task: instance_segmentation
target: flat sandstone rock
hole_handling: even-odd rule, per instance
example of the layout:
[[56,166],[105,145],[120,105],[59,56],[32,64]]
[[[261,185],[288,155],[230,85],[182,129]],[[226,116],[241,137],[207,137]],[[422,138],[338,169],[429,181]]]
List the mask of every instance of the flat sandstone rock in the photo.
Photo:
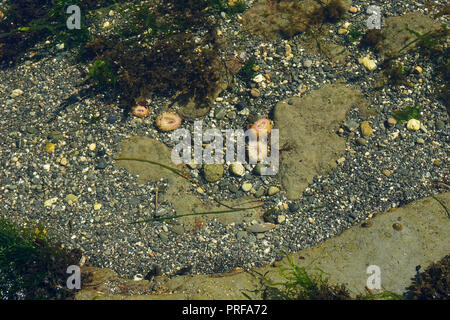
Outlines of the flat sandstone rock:
[[279,129],[280,139],[280,149],[289,146],[290,150],[280,152],[280,176],[282,185],[286,191],[288,199],[296,199],[300,198],[304,190],[312,181],[314,176],[324,174],[334,166],[336,161],[345,150],[346,146],[346,140],[338,136],[336,132],[352,105],[357,105],[360,110],[365,110],[368,104],[360,90],[354,87],[337,84],[332,85],[326,85],[302,98],[290,98],[280,102],[276,105],[274,115],[275,127]]

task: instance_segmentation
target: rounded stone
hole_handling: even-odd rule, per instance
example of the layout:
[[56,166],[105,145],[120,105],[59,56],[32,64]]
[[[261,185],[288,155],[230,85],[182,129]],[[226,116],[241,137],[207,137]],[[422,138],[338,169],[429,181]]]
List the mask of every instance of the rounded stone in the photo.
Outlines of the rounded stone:
[[252,186],[252,184],[248,182],[245,182],[241,187],[243,191],[247,192],[251,190]]
[[391,117],[387,119],[387,124],[388,122],[389,127],[393,127],[397,124],[397,120],[394,118]]
[[407,128],[408,130],[417,131],[420,129],[421,124],[419,120],[415,119],[410,119],[407,124]]
[[235,162],[231,164],[230,168],[232,173],[237,176],[244,176],[245,174],[245,170],[244,166],[240,163],[239,162]]
[[361,128],[361,132],[363,136],[368,136],[372,135],[373,131],[373,129],[371,127],[369,122],[367,121],[363,121],[360,126]]
[[203,167],[203,172],[205,179],[209,182],[214,182],[220,180],[222,177],[224,172],[223,165],[221,164],[205,164]]
[[268,191],[268,195],[271,196],[272,196],[278,193],[280,190],[279,188],[275,186],[270,186],[272,187],[269,187]]

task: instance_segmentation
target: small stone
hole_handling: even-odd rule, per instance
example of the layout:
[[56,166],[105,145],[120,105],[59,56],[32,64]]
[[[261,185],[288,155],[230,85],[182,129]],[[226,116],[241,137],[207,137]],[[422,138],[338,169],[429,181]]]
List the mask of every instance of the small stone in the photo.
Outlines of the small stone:
[[235,174],[237,176],[244,176],[245,174],[245,170],[244,166],[241,163],[237,162],[233,162],[230,167],[233,174]]
[[265,222],[267,223],[258,223],[251,225],[246,228],[247,230],[247,231],[255,233],[261,233],[266,232],[274,228],[275,228],[275,224]]
[[58,198],[56,197],[49,199],[45,201],[44,202],[44,207],[49,207],[53,205],[53,204],[57,202]]
[[434,159],[433,162],[434,165],[439,166],[442,164],[442,161],[438,159]]
[[184,227],[182,226],[184,225],[174,225],[169,229],[173,232],[179,235],[183,235],[185,231]]
[[112,124],[116,122],[119,118],[119,116],[115,115],[112,115],[108,116],[108,117],[106,121],[108,124]]
[[110,22],[106,21],[103,25],[104,30],[105,29],[110,27],[111,26]]
[[24,92],[20,89],[17,89],[13,90],[10,96],[11,98],[15,98],[23,94]]
[[252,93],[250,94],[254,97],[259,97],[260,95],[260,90],[256,88],[253,88],[250,93]]
[[59,43],[61,44],[57,44],[56,46],[58,50],[63,50],[65,46],[64,43]]
[[66,202],[71,203],[76,202],[78,201],[78,197],[76,195],[72,194],[68,194],[67,196],[66,194],[65,200]]
[[367,121],[363,121],[360,126],[361,128],[361,132],[363,136],[368,136],[372,135],[373,131],[373,129],[371,127],[369,122]]
[[418,74],[419,72],[419,74],[423,72],[423,70],[420,66],[416,66],[414,69]]
[[313,218],[308,218],[308,220],[310,223],[314,223],[315,221],[315,219]]
[[99,203],[95,203],[93,207],[95,211],[96,210],[100,210],[102,206],[103,205]]
[[136,274],[133,279],[135,281],[142,281],[144,278],[145,277],[141,274]]
[[204,190],[202,187],[199,187],[195,190],[200,194],[204,194],[205,191]]
[[343,164],[341,163],[345,162],[346,158],[344,157],[340,157],[342,158],[337,159],[337,163],[339,164]]
[[303,64],[306,68],[310,68],[312,66],[313,62],[311,60],[307,59],[308,60],[305,60]]
[[53,152],[55,148],[55,144],[51,143],[47,143],[46,147],[45,145],[45,150],[48,154],[49,153]]
[[391,117],[387,119],[387,124],[388,122],[389,127],[393,127],[397,124],[397,120],[394,118]]
[[251,190],[252,188],[252,184],[248,182],[244,182],[246,183],[243,183],[241,187],[243,191],[247,192]]
[[96,149],[96,144],[95,143],[91,143],[88,147],[90,151],[92,151]]
[[420,121],[416,119],[410,119],[407,124],[407,129],[409,130],[418,131],[420,129],[421,125]]
[[353,13],[357,13],[358,9],[355,7],[353,6],[349,8],[349,12]]
[[257,83],[260,83],[264,81],[265,79],[263,75],[261,74],[259,74],[253,78],[253,81]]
[[339,35],[343,35],[348,33],[348,30],[344,28],[340,28],[339,30],[338,28],[338,33]]
[[293,202],[288,204],[288,209],[289,207],[290,212],[294,213],[298,211],[299,209],[299,205],[296,203]]
[[214,115],[216,119],[221,120],[224,118],[227,112],[228,111],[224,108],[217,108]]
[[401,231],[403,227],[402,226],[402,225],[398,223],[394,223],[392,226],[394,230],[399,231]]
[[65,157],[61,159],[59,163],[61,164],[59,165],[66,166],[68,165],[68,162],[67,157],[66,159]]
[[372,70],[376,69],[377,66],[375,60],[372,60],[368,57],[370,56],[368,56],[358,59],[358,62],[366,67],[368,70],[372,71]]
[[219,164],[205,164],[203,167],[203,172],[205,179],[209,182],[214,182],[219,180],[222,178],[224,171],[223,165]]
[[421,138],[418,138],[416,141],[417,143],[422,145],[425,144],[425,140]]
[[268,195],[271,196],[272,196],[278,193],[281,190],[278,187],[274,186],[270,186],[268,190]]
[[286,216],[284,215],[278,215],[277,220],[278,224],[282,224],[286,219]]
[[385,170],[382,170],[382,173],[386,176],[390,176],[392,173],[393,172],[387,169],[383,169]]
[[358,138],[357,141],[358,145],[367,145],[368,143],[368,141],[366,139],[362,138]]
[[264,187],[260,187],[255,193],[255,197],[259,198],[263,196],[264,196],[265,192],[265,191]]
[[445,124],[444,121],[440,120],[437,120],[436,123],[436,129],[439,130],[443,130],[445,128]]

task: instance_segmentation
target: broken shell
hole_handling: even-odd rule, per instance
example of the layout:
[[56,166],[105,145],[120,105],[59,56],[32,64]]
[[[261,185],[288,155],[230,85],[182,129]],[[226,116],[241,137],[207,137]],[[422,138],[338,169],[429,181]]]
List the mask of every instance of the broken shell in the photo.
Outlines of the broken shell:
[[180,116],[174,112],[164,112],[158,116],[156,120],[156,124],[159,129],[163,131],[169,131],[174,130],[180,127],[181,123],[182,120]]

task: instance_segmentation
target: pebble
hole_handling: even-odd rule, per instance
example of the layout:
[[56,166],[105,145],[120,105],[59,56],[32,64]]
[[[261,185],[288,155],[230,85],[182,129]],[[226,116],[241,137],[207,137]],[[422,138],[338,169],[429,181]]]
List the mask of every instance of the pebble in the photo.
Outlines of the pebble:
[[250,94],[254,97],[259,97],[260,95],[260,90],[256,88],[253,88],[250,93],[252,93]]
[[425,142],[425,140],[421,138],[419,138],[415,141],[419,144],[422,144],[422,146]]
[[93,207],[95,211],[96,210],[100,210],[102,206],[103,205],[99,203],[95,203]]
[[397,120],[394,118],[391,117],[387,119],[387,124],[388,122],[389,127],[393,127],[397,124]]
[[361,132],[363,136],[368,136],[372,135],[373,131],[373,129],[371,127],[369,122],[367,121],[363,121],[360,126],[361,128]]
[[407,129],[409,130],[418,131],[420,129],[421,125],[420,121],[416,119],[410,119],[407,124]]
[[270,186],[268,190],[268,195],[271,196],[272,196],[278,193],[281,190],[278,187],[274,186]]
[[244,182],[246,183],[243,183],[241,187],[243,191],[247,192],[251,190],[252,188],[252,184],[248,182]]
[[230,167],[233,174],[235,174],[237,176],[244,176],[245,174],[245,170],[244,166],[241,163],[237,162],[233,162]]
[[306,59],[308,60],[305,60],[303,64],[306,68],[310,68],[311,67],[313,63],[312,60]]
[[413,69],[418,73],[422,73],[423,71],[423,69],[419,66],[417,66]]
[[264,187],[260,187],[255,193],[255,197],[259,198],[260,197],[264,196],[265,192],[265,191]]
[[348,33],[348,30],[344,28],[340,28],[339,30],[338,28],[338,33],[339,35],[343,35]]
[[371,71],[375,69],[376,69],[377,66],[375,60],[372,60],[368,57],[370,56],[368,56],[358,59],[358,62],[364,66],[369,70]]
[[224,171],[223,165],[219,164],[205,164],[203,167],[203,172],[205,179],[209,182],[214,182],[219,180],[222,178]]
[[55,144],[51,143],[47,143],[46,147],[45,145],[45,150],[48,154],[49,153],[53,152],[55,148]]
[[253,81],[257,83],[260,83],[264,81],[265,79],[263,75],[261,74],[259,74],[253,78]]
[[352,7],[349,8],[349,12],[353,13],[357,13],[358,9],[357,8],[352,6]]
[[251,225],[246,228],[247,231],[255,233],[261,233],[266,232],[274,228],[275,228],[275,224],[271,223],[257,223]]
[[24,92],[20,89],[17,89],[13,90],[10,96],[11,98],[15,98],[23,94]]
[[439,166],[442,164],[442,161],[438,159],[434,159],[433,162],[434,165]]
[[76,202],[78,201],[78,197],[76,195],[72,194],[67,194],[65,198],[66,202],[71,203]]
[[295,213],[299,210],[299,205],[297,203],[293,202],[288,204],[288,209],[289,207],[290,212]]
[[392,173],[393,172],[387,169],[383,169],[385,170],[382,170],[382,173],[386,176],[390,176]]
[[96,144],[95,143],[91,143],[88,147],[90,151],[91,150],[92,151],[96,149]]
[[58,198],[56,197],[49,199],[45,201],[44,202],[44,207],[49,207],[53,205],[53,204],[57,202]]
[[284,215],[278,215],[277,220],[278,224],[282,224],[286,219],[286,216]]
[[394,230],[399,231],[401,231],[403,227],[402,226],[402,225],[398,223],[394,223],[392,226]]
[[106,121],[108,124],[112,124],[116,122],[119,118],[119,116],[115,115],[112,115],[108,116],[108,117]]
[[368,143],[368,141],[366,139],[362,138],[358,138],[357,141],[358,144],[361,145],[367,145]]

